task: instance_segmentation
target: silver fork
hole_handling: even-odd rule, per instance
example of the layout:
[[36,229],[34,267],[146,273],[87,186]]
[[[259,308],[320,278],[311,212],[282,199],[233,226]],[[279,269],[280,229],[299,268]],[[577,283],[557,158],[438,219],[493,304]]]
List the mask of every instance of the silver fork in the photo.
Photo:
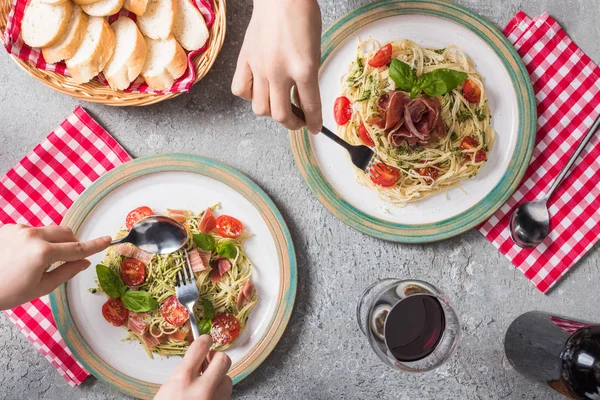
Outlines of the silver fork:
[[178,272],[178,280],[175,285],[176,296],[180,304],[184,305],[188,309],[193,337],[195,341],[199,336],[199,331],[197,321],[194,314],[194,305],[199,301],[199,292],[196,284],[196,280],[189,259],[188,253],[184,249],[186,262],[183,268],[183,276],[181,271]]
[[[350,144],[338,136],[326,127],[323,125],[321,132],[330,139],[347,150],[350,156],[352,163],[358,168],[369,174],[371,167],[377,160],[375,152],[365,145],[360,145],[356,146]],[[301,119],[305,120],[304,112],[298,107],[292,103],[292,112]]]

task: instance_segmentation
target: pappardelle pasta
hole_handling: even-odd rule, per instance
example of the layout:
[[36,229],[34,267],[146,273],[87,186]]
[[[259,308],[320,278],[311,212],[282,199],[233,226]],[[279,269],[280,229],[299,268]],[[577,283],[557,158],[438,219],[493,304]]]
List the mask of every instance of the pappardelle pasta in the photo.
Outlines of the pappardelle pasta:
[[[168,355],[184,355],[192,339],[188,310],[176,300],[175,291],[177,276],[186,263],[186,252],[195,275],[200,297],[194,311],[200,333],[210,334],[213,340],[213,350],[222,350],[230,346],[245,327],[251,310],[259,300],[251,280],[253,266],[243,250],[244,242],[250,237],[240,221],[228,215],[215,216],[214,212],[220,205],[215,205],[198,214],[185,210],[168,210],[168,215],[184,225],[188,233],[188,242],[184,249],[170,254],[162,255],[148,253],[129,244],[120,244],[109,249],[101,265],[96,266],[98,288],[90,289],[91,293],[104,292],[109,298],[102,308],[103,317],[114,326],[124,326],[130,334],[123,340],[135,340],[142,344],[151,358],[153,354]],[[143,206],[131,211],[126,218],[126,227],[118,232],[116,238],[123,237],[137,221],[154,213],[151,208]]]
[[422,48],[410,40],[393,41],[382,46],[373,39],[359,42],[356,59],[351,63],[342,80],[342,92],[335,102],[334,115],[338,128],[338,135],[352,144],[368,146],[374,150],[380,162],[375,163],[367,174],[357,171],[359,182],[378,191],[381,198],[397,205],[418,201],[455,185],[478,174],[493,144],[495,134],[490,125],[491,116],[482,79],[471,62],[458,46],[439,49]]

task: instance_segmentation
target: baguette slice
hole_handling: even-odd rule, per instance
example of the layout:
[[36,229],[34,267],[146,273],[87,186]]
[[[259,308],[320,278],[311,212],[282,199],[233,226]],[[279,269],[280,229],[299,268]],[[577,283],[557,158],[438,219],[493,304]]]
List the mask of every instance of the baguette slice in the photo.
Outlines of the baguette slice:
[[115,34],[116,46],[112,57],[105,67],[103,72],[111,88],[117,90],[121,90],[125,89],[137,78],[145,64],[146,52],[146,43],[143,36],[134,22],[128,17],[122,16],[110,26]]
[[177,0],[173,34],[182,47],[189,51],[200,49],[206,42],[209,36],[209,32],[204,19],[198,8],[191,3],[191,0]]
[[148,0],[125,0],[124,3],[124,8],[132,12],[138,16],[140,16],[144,14],[146,10],[148,4]]
[[58,40],[58,41],[51,46],[43,48],[42,51],[44,58],[47,63],[55,63],[72,57],[81,43],[86,33],[89,17],[84,13],[79,5],[74,5],[72,11],[71,16],[68,23],[68,27]]
[[90,16],[95,16],[99,17],[108,16],[115,14],[120,11],[123,5],[124,0],[100,0],[93,3],[89,4],[82,5],[83,10]]
[[40,0],[44,3],[56,5],[57,4],[61,4],[66,2],[70,0]]
[[49,46],[55,43],[59,39],[66,29],[72,12],[72,2],[67,2],[60,4],[50,4],[44,3],[39,0],[31,0],[25,9],[22,21],[21,39],[29,46],[41,48]]
[[147,84],[152,88],[156,90],[163,90],[169,88],[173,85],[174,81],[183,75],[187,67],[187,58],[184,50],[178,43],[172,35],[166,40],[154,40],[149,38],[145,38],[147,51],[146,60],[144,67],[141,73]]
[[167,40],[172,33],[177,4],[176,0],[149,0],[147,6],[145,13],[137,18],[137,22],[140,29],[144,36],[157,40],[160,39]]
[[100,0],[73,0],[74,3],[80,5],[86,5],[94,3]]
[[82,42],[73,56],[66,61],[66,65],[75,82],[79,84],[88,82],[97,75],[105,66],[110,59],[114,51],[115,45],[115,36],[108,22],[103,17],[90,17],[86,32]]

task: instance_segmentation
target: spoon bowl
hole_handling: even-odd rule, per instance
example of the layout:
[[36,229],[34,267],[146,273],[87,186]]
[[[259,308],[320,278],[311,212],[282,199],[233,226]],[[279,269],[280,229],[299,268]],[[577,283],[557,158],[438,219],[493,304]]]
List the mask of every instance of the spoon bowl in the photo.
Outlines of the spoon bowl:
[[510,230],[513,241],[519,246],[523,248],[531,248],[540,244],[549,233],[550,216],[547,207],[546,199],[542,199],[525,203],[519,206],[512,214],[510,222]]
[[111,242],[111,246],[122,243],[130,243],[142,250],[156,254],[167,254],[172,253],[182,248],[187,242],[187,231],[183,225],[171,218],[164,216],[148,216],[135,223],[127,235],[121,239]]

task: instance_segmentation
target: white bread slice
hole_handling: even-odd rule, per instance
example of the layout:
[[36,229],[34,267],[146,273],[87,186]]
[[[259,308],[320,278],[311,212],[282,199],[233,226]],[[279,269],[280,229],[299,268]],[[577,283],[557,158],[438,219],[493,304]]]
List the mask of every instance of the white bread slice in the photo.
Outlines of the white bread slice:
[[74,5],[72,11],[67,28],[58,40],[58,41],[51,46],[43,48],[42,51],[44,58],[47,63],[55,63],[72,57],[81,43],[86,33],[89,17],[84,13],[79,5]]
[[61,36],[67,28],[72,10],[72,2],[67,2],[60,4],[50,4],[44,3],[39,0],[31,0],[25,9],[21,27],[21,38],[28,46],[41,48],[49,46],[55,43]]
[[115,50],[110,60],[103,70],[104,75],[111,87],[116,90],[121,90],[125,89],[137,78],[145,64],[146,50],[146,43],[143,36],[134,22],[128,17],[121,16],[118,20],[111,24],[115,37],[116,43]]
[[120,11],[123,5],[124,0],[100,0],[93,3],[89,4],[82,5],[83,10],[90,16],[95,16],[99,17],[108,16],[115,14]]
[[204,19],[198,8],[191,3],[191,0],[177,0],[177,4],[174,23],[173,34],[182,47],[189,51],[200,49],[206,42],[209,36],[209,32]]
[[103,17],[90,17],[86,33],[82,42],[73,56],[66,61],[66,65],[75,82],[80,83],[86,83],[96,76],[104,67],[111,57],[115,47],[115,36],[108,22]]
[[148,0],[125,0],[124,3],[124,8],[132,12],[138,16],[140,16],[144,14],[146,10],[148,2]]
[[187,67],[187,57],[184,50],[178,43],[172,35],[166,40],[155,40],[145,37],[147,50],[146,61],[141,74],[149,86],[156,90],[163,90],[171,87],[176,79],[183,75]]
[[157,40],[159,39],[166,40],[172,33],[177,4],[176,0],[149,0],[147,6],[145,13],[137,18],[137,22],[140,29],[144,36]]

